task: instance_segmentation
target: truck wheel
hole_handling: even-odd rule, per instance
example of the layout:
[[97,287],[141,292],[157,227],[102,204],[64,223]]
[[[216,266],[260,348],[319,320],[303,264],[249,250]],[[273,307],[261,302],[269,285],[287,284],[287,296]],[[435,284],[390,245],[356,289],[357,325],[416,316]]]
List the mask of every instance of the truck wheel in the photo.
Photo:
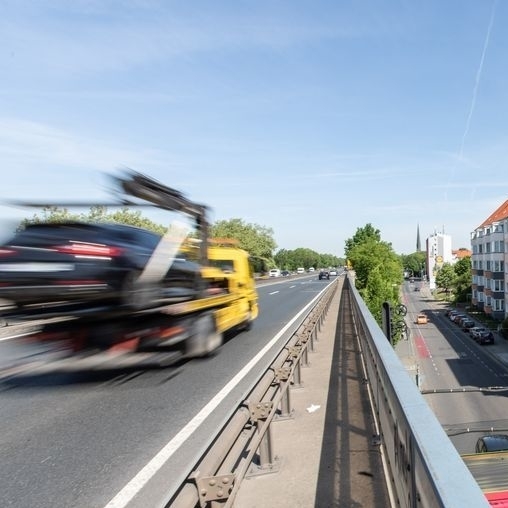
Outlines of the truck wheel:
[[253,313],[249,312],[247,318],[244,322],[241,327],[241,329],[245,331],[249,331],[252,327],[252,322],[253,324],[252,318],[252,314]]
[[212,314],[207,314],[197,318],[194,323],[191,335],[187,341],[186,348],[186,356],[193,357],[202,357],[208,355],[222,344],[223,340],[223,335],[216,330],[214,318]]

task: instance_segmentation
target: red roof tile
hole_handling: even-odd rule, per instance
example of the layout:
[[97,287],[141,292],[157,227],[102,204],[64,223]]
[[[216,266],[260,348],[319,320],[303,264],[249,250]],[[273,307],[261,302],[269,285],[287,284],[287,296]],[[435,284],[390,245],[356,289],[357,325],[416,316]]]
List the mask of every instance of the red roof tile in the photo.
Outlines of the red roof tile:
[[484,227],[491,224],[502,220],[508,218],[508,199],[503,204],[496,209],[477,229]]
[[457,259],[461,259],[465,257],[471,257],[472,253],[472,251],[464,248],[461,248],[457,250],[452,250],[452,255],[456,257]]

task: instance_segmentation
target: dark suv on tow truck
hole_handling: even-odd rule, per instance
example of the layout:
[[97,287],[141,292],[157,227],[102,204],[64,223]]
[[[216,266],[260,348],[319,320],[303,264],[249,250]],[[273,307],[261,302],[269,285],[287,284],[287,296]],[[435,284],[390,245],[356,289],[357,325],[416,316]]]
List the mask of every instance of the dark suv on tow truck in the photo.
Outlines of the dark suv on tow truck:
[[[31,305],[58,305],[65,302],[89,306],[98,302],[113,306],[122,305],[130,309],[148,308],[165,303],[180,302],[196,298],[203,286],[200,266],[178,252],[172,260],[165,254],[152,256],[162,237],[158,234],[141,228],[115,223],[97,223],[63,222],[31,224],[19,231],[0,248],[0,298],[12,301],[19,309]],[[150,261],[158,277],[148,277],[148,282],[140,282],[140,277]]]

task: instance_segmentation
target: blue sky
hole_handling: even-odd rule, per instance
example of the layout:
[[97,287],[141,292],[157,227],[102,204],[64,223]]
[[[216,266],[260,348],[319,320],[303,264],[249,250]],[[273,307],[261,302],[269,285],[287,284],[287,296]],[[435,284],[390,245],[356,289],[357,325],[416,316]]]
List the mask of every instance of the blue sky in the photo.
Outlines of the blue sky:
[[[508,30],[508,2],[485,0],[301,1],[297,0],[131,1],[98,0],[48,1],[0,0],[0,163],[2,170],[1,199],[105,201],[105,175],[126,166],[136,169],[212,207],[211,221],[236,218],[273,229],[278,248],[308,247],[321,253],[343,255],[344,241],[367,223],[372,223],[399,254],[415,252],[417,224],[423,240],[435,231],[451,234],[453,248],[470,247],[469,233],[508,198]],[[2,226],[6,231],[14,218],[31,216],[33,211],[2,206]]]

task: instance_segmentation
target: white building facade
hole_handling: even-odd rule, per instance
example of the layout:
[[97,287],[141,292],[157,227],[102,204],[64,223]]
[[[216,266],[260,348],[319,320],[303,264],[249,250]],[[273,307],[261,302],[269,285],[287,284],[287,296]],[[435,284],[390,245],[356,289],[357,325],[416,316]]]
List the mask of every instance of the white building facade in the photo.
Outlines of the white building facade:
[[508,316],[508,262],[506,248],[508,244],[508,199],[493,214],[471,233],[472,291],[472,304],[496,319],[502,320]]
[[454,261],[454,257],[452,253],[452,244],[451,237],[443,233],[436,233],[426,238],[426,257],[427,271],[429,283],[429,288],[433,291],[436,287],[435,279],[438,270],[442,267],[444,263],[448,263],[452,264]]

